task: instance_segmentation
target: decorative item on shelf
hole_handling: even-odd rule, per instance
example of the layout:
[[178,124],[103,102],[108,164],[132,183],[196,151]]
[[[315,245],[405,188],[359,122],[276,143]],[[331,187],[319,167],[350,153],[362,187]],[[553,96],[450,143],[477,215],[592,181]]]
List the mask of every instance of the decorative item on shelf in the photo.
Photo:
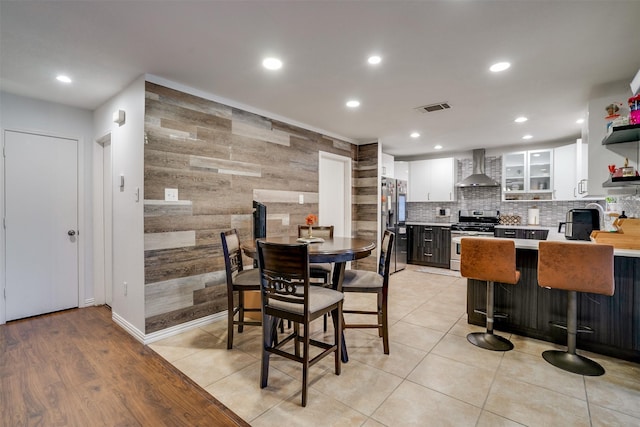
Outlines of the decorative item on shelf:
[[306,225],[308,225],[308,238],[312,238],[312,226],[318,221],[318,217],[317,216],[313,214],[308,214],[305,219],[306,221]]
[[633,97],[629,98],[628,101],[630,111],[629,116],[629,124],[640,124],[640,94],[638,94]]
[[610,131],[612,128],[613,121],[619,117],[620,117],[619,110],[620,112],[620,106],[622,106],[622,103],[611,103],[605,107],[605,111],[607,112],[607,116],[605,117],[606,125],[606,131]]

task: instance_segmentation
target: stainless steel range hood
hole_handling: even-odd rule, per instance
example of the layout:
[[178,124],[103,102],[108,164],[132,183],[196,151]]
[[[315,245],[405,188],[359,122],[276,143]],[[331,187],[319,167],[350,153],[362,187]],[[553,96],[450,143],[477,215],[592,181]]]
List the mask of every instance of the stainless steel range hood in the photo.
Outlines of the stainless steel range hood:
[[473,174],[465,178],[456,184],[457,187],[499,187],[500,184],[485,174],[485,149],[477,149],[473,151]]

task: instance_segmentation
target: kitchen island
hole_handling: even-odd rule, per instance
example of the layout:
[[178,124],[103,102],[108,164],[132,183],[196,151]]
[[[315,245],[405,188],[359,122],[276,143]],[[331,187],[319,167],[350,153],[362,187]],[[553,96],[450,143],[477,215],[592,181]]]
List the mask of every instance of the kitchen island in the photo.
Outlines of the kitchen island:
[[[578,293],[578,325],[591,327],[594,333],[578,333],[577,348],[640,363],[640,250],[616,249],[614,264],[615,292],[612,297],[587,293]],[[553,326],[549,322],[566,322],[567,302],[567,291],[540,288],[537,281],[538,249],[539,240],[513,239],[516,246],[516,265],[521,274],[520,282],[515,285],[502,285],[496,282],[495,291],[495,312],[507,314],[507,319],[495,318],[495,328],[499,331],[511,332],[520,335],[565,345],[566,341],[566,331]],[[468,323],[483,326],[486,321],[485,316],[473,310],[486,308],[486,283],[468,278],[467,299]],[[548,240],[565,240],[564,236],[550,230]],[[567,264],[566,268],[580,268]]]

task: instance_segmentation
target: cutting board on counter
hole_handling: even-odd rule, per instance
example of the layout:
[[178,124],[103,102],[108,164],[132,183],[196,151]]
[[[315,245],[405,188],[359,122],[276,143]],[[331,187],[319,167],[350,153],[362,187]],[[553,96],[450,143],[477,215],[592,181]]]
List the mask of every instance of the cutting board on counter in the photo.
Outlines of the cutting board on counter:
[[603,244],[609,244],[619,249],[633,249],[640,250],[640,219],[630,218],[616,219],[614,225],[618,227],[618,232],[594,231],[591,234],[591,240]]

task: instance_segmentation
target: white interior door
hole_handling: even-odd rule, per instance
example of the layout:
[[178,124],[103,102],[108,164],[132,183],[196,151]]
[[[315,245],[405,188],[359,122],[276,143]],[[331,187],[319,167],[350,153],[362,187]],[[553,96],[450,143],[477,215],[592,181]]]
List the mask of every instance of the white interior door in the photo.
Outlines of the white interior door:
[[78,264],[78,141],[20,132],[5,131],[5,184],[6,270],[6,321],[12,320],[78,306],[79,291]]
[[351,159],[346,157],[324,152],[320,152],[319,157],[319,219],[320,225],[334,225],[334,236],[351,237]]

